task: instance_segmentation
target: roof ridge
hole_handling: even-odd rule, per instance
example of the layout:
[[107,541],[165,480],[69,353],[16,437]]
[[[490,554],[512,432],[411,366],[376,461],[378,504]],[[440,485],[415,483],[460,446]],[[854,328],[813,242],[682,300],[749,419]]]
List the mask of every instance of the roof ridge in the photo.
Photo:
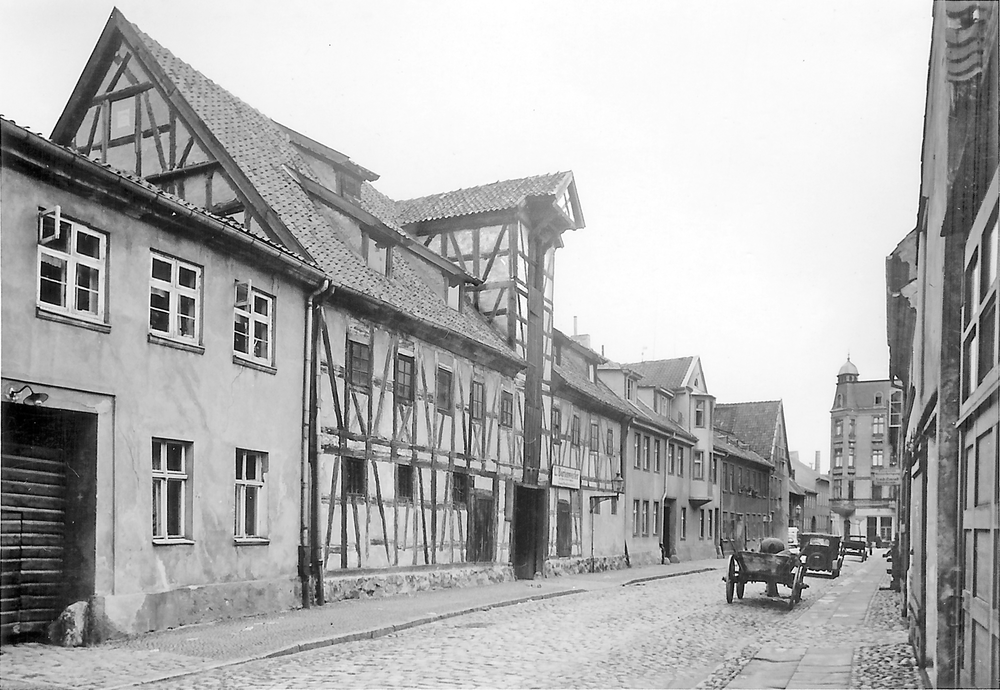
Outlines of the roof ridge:
[[487,183],[458,188],[405,199],[395,200],[395,203],[402,204],[419,201],[435,197],[463,192],[473,191],[494,185],[506,183],[520,182],[545,177],[553,177],[567,174],[570,171],[557,171],[552,173],[543,173],[515,178],[502,179]]

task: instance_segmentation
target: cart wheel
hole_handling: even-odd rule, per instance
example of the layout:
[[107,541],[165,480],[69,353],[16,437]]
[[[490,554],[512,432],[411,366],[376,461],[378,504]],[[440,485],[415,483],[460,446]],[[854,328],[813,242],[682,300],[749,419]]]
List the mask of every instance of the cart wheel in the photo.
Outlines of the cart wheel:
[[744,595],[745,587],[745,583],[741,581],[736,586],[736,593],[739,599],[743,599]]
[[798,603],[801,599],[801,593],[803,588],[804,572],[804,567],[800,565],[794,578],[791,595],[788,600],[789,610],[793,609],[796,603]]
[[734,591],[736,575],[736,566],[735,557],[731,557],[726,579],[726,595],[727,603],[732,603]]

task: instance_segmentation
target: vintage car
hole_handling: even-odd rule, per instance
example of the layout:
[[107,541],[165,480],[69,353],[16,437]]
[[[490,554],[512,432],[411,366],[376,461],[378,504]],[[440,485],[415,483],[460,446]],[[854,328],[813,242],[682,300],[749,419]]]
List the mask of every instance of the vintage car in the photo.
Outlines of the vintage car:
[[821,533],[801,533],[800,538],[800,550],[808,573],[814,571],[825,571],[831,573],[834,578],[839,576],[843,563],[843,554],[841,548],[841,538],[836,535]]
[[859,535],[849,535],[844,537],[842,541],[844,554],[852,553],[861,557],[862,562],[866,561],[869,553],[869,547],[867,539],[863,536]]

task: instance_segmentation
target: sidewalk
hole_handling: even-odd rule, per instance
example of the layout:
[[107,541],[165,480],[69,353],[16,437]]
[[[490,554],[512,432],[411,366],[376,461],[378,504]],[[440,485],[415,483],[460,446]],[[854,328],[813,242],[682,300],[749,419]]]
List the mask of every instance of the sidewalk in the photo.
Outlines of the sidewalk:
[[[837,644],[833,641],[820,645],[787,647],[768,645],[759,649],[736,677],[726,686],[727,690],[742,690],[752,688],[776,688],[783,689],[806,688],[851,688],[852,665],[854,661],[855,646],[849,638],[846,644]],[[858,629],[864,624],[869,607],[881,584],[885,579],[886,561],[877,554],[867,561],[853,577],[835,586],[809,608],[794,624],[804,629],[821,628],[830,624]]]
[[72,688],[125,688],[154,681],[175,678],[204,670],[293,653],[354,640],[379,637],[400,630],[485,609],[639,583],[647,581],[725,568],[727,559],[710,559],[676,564],[654,565],[599,573],[564,576],[532,581],[517,581],[485,586],[431,591],[409,596],[335,602],[326,606],[178,628],[86,648],[65,648],[33,643],[3,647],[0,657],[0,688],[14,690]]

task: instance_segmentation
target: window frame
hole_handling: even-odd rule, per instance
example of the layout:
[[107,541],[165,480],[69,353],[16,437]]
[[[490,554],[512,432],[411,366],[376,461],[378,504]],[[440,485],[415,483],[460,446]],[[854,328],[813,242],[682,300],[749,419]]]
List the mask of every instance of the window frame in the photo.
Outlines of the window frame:
[[394,368],[393,391],[395,402],[405,404],[412,404],[415,400],[416,364],[414,355],[406,353],[397,352]]
[[503,428],[512,428],[514,416],[514,397],[512,391],[501,390],[500,415],[499,425]]
[[352,496],[367,499],[367,487],[368,483],[367,468],[366,462],[362,459],[349,457],[343,457],[342,469],[343,494],[347,496]]
[[661,440],[657,438],[658,439],[654,439],[654,452],[653,465],[655,473],[662,473],[662,459]]
[[438,366],[435,377],[435,408],[439,413],[452,416],[454,408],[454,399],[453,395],[454,385],[454,375],[452,370],[442,366]]
[[692,472],[692,479],[697,480],[704,480],[704,451],[698,450],[694,450],[692,455],[693,459]]
[[370,343],[348,338],[347,342],[345,379],[350,388],[366,391],[370,388],[372,377],[372,353]]
[[651,436],[643,434],[643,445],[642,450],[643,454],[642,467],[643,471],[650,472],[651,460]]
[[[396,464],[395,489],[395,501],[400,502],[413,503],[414,475],[417,470],[413,465],[399,463]],[[409,484],[403,492],[403,484]],[[405,482],[403,480],[405,475],[407,478]]]
[[[266,520],[266,487],[265,476],[267,469],[267,452],[236,448],[234,524],[234,538],[239,541],[258,541],[267,539]],[[254,504],[253,534],[247,534],[247,495],[252,493],[256,496]],[[247,478],[248,461],[253,458],[255,470],[253,479]]]
[[592,419],[590,422],[590,436],[589,443],[590,447],[589,449],[592,454],[600,453],[600,426],[598,421]]
[[[275,297],[256,288],[249,282],[243,283],[237,282],[235,286],[234,315],[234,356],[240,359],[268,366],[273,366],[274,358],[274,319]],[[237,324],[242,317],[247,323],[246,341],[247,351],[239,350],[236,343],[237,331]],[[263,357],[256,354],[258,341],[256,329],[256,324],[263,324],[265,329],[267,352]],[[258,299],[263,301],[267,306],[267,313],[263,318],[256,310]],[[244,288],[247,292],[246,300],[241,300],[239,292]],[[246,303],[246,308],[240,305]]]
[[463,472],[456,471],[452,471],[451,495],[449,496],[451,504],[456,507],[463,506],[467,507],[471,493],[470,488],[470,474]]
[[[151,248],[150,253],[147,311],[149,317],[147,325],[149,335],[176,342],[200,346],[202,337],[203,302],[202,295],[204,280],[204,267]],[[168,296],[166,311],[169,325],[165,331],[153,327],[152,317],[154,312],[153,299],[154,290],[165,292]],[[194,301],[194,315],[190,317],[193,324],[193,335],[187,335],[180,332],[179,324],[181,323],[180,304],[183,297]],[[171,266],[171,279],[169,283],[163,279],[154,277],[153,269],[157,261]],[[195,288],[179,284],[181,269],[195,273]],[[156,312],[162,313],[164,309],[156,308]]]
[[561,409],[559,406],[553,405],[550,412],[550,435],[552,444],[559,445],[562,443],[561,413]]
[[706,401],[702,400],[697,400],[695,403],[695,424],[696,428],[705,428],[706,424],[706,420],[707,408]]
[[485,385],[483,381],[474,379],[471,383],[470,388],[470,418],[474,421],[483,421],[485,418]]
[[[152,489],[151,512],[152,539],[154,544],[191,543],[190,522],[190,506],[191,494],[190,487],[193,443],[160,437],[151,437],[151,471]],[[169,465],[169,448],[172,444],[181,450],[179,470],[170,470]],[[170,494],[170,482],[179,483],[179,494],[176,505],[171,505]],[[176,512],[176,521],[180,533],[170,534],[171,511]]]
[[[107,324],[107,306],[109,235],[62,215],[58,205],[53,212],[40,211],[38,218],[35,291],[36,305],[42,311],[98,324]],[[44,256],[63,263],[63,282],[51,280],[61,286],[61,304],[56,304],[42,299],[42,287],[43,281],[42,268]],[[95,301],[96,313],[77,307],[80,287],[79,281],[79,267],[85,267],[97,272]],[[77,238],[81,234],[97,239],[99,257],[95,258],[79,251]],[[54,238],[47,241],[44,236],[45,220],[52,218],[53,228],[58,228]],[[53,240],[61,238],[64,228],[67,233],[66,244],[68,251],[52,247]]]
[[578,414],[574,414],[571,419],[571,445],[578,448],[581,444],[581,419]]

